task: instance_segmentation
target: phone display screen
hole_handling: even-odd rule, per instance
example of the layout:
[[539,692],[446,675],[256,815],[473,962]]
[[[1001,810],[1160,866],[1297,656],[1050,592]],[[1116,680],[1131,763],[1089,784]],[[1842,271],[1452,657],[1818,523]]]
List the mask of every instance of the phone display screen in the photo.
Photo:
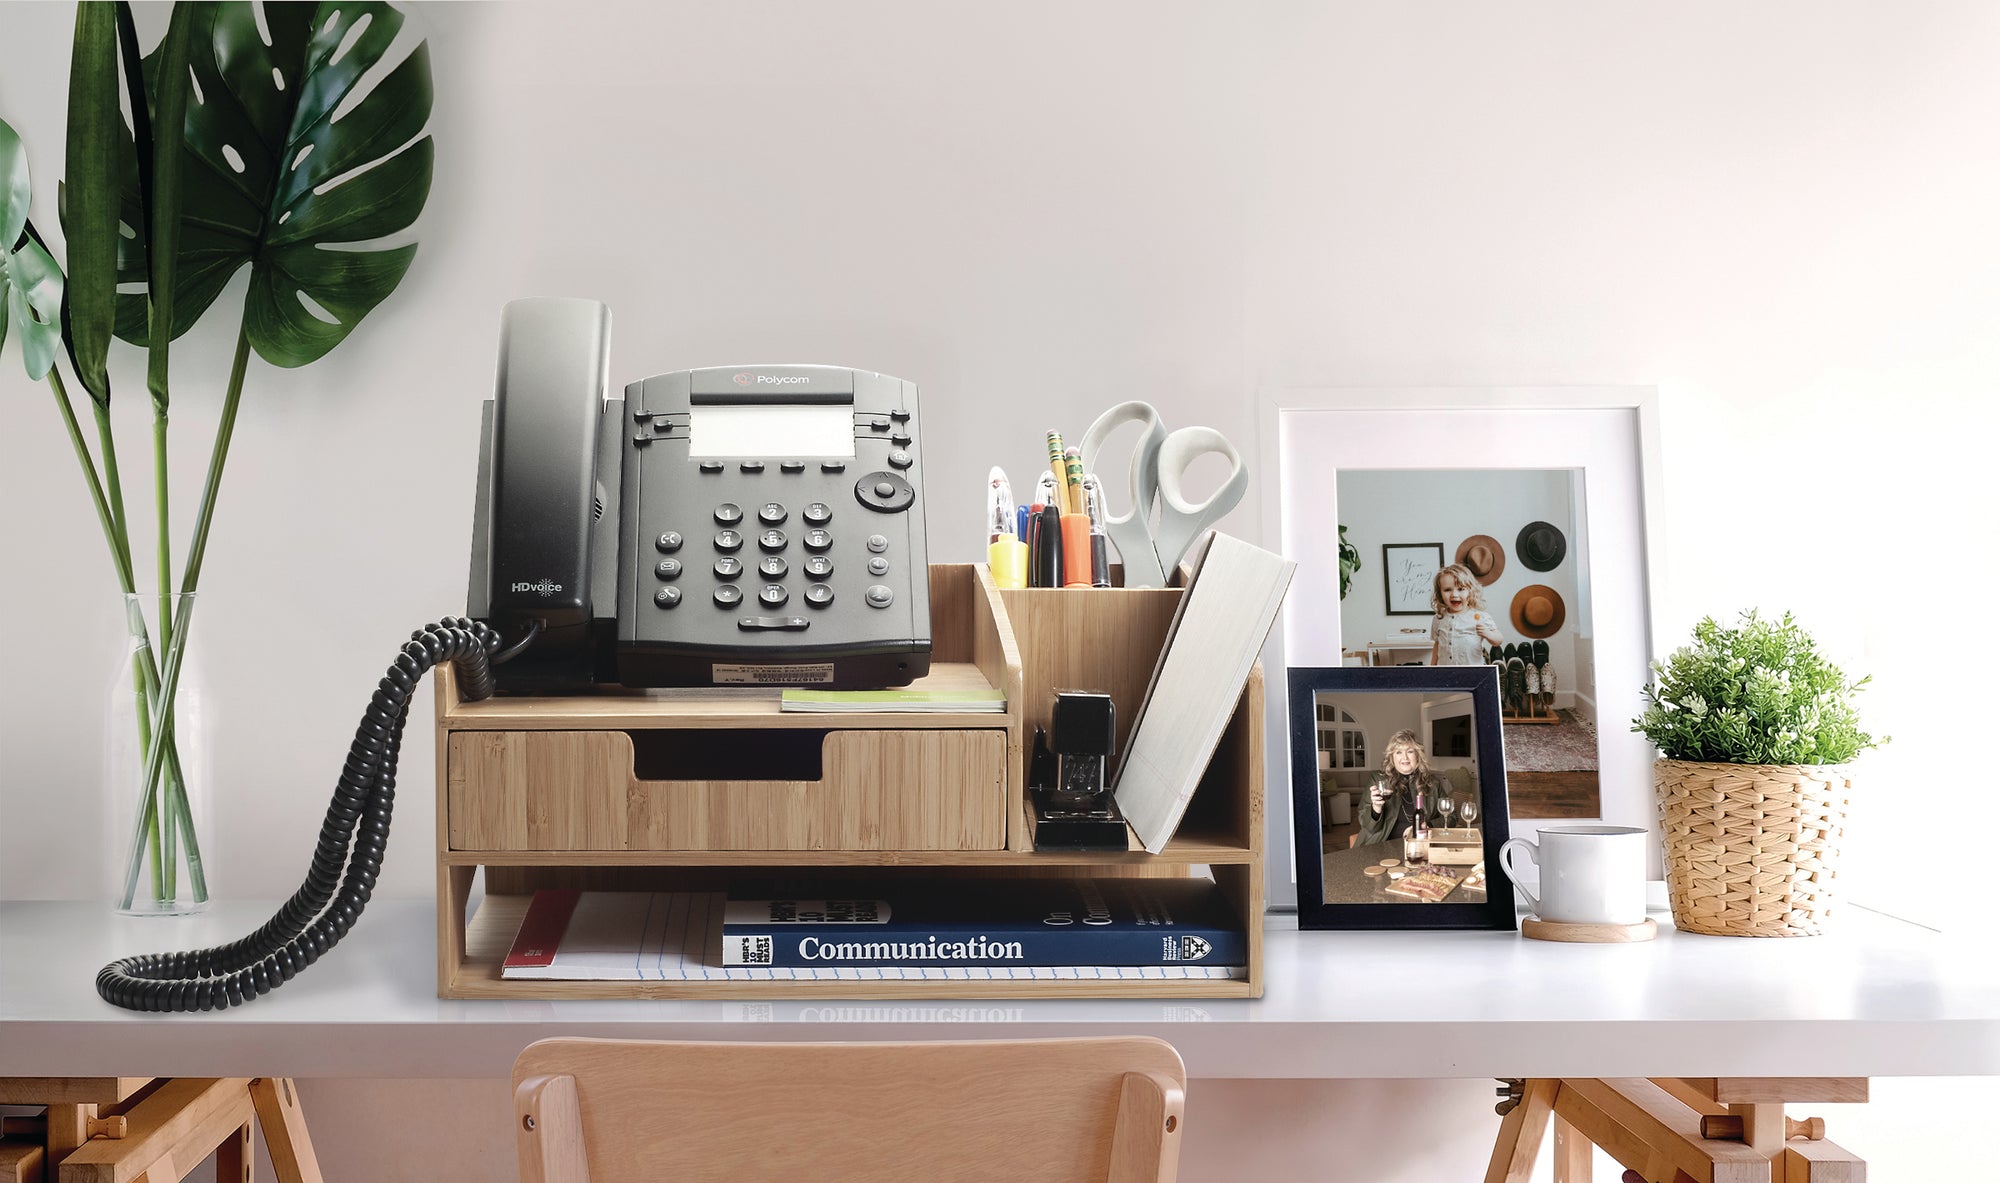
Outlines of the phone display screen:
[[696,405],[691,408],[689,423],[689,456],[696,458],[744,457],[787,458],[850,458],[854,456],[854,425],[852,404],[744,404]]

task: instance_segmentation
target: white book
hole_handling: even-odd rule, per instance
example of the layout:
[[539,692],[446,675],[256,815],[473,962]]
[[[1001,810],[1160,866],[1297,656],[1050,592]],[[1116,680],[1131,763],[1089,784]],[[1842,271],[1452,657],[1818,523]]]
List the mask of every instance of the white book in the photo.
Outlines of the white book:
[[1226,727],[1279,610],[1297,563],[1241,540],[1211,531],[1199,546],[1187,584],[1137,716],[1114,782],[1116,804],[1147,851],[1159,854],[1174,833]]

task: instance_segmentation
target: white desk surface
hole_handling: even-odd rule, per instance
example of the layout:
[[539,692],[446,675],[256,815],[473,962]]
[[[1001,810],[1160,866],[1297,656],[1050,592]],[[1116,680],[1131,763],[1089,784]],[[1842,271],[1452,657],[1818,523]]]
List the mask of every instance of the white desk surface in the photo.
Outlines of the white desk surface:
[[116,956],[233,941],[263,923],[273,905],[225,904],[194,920],[118,919],[102,903],[0,902],[0,1076],[105,1075],[504,1078],[518,1049],[549,1035],[755,1040],[965,1039],[1151,1033],[1177,1045],[1193,1078],[1463,1078],[1493,1076],[1879,1076],[2000,1075],[2000,962],[1978,936],[1951,937],[1859,908],[1844,909],[1836,935],[1795,939],[1718,938],[1676,933],[1664,912],[1657,941],[1617,947],[1528,941],[1511,932],[1298,932],[1289,914],[1266,918],[1266,994],[1261,1000],[1075,1000],[562,1002],[448,1001],[435,998],[434,905],[429,901],[376,900],[346,941],[295,981],[241,1008],[204,1014],[136,1015],[105,1004],[93,992],[96,970]]

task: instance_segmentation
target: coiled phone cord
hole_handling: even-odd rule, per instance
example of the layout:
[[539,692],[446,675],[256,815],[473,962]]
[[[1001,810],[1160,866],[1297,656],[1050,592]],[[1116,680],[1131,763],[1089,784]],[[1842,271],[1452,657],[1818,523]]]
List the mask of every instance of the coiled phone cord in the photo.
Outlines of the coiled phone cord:
[[304,884],[270,921],[252,935],[227,945],[195,951],[137,955],[105,965],[95,980],[99,995],[116,1006],[143,1011],[194,1011],[233,1007],[276,988],[316,961],[349,931],[370,899],[381,868],[393,807],[395,770],[412,694],[425,672],[446,661],[454,663],[463,700],[490,698],[494,688],[491,668],[502,640],[498,632],[482,622],[451,617],[413,633],[380,683],[360,723],[339,779]]

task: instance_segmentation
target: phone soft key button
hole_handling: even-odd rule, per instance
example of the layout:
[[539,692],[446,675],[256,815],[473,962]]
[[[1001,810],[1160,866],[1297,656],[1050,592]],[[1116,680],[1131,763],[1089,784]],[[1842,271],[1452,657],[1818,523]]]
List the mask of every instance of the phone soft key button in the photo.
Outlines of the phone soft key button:
[[780,466],[781,472],[790,474],[803,472],[805,467],[802,461],[791,460],[782,462]]

